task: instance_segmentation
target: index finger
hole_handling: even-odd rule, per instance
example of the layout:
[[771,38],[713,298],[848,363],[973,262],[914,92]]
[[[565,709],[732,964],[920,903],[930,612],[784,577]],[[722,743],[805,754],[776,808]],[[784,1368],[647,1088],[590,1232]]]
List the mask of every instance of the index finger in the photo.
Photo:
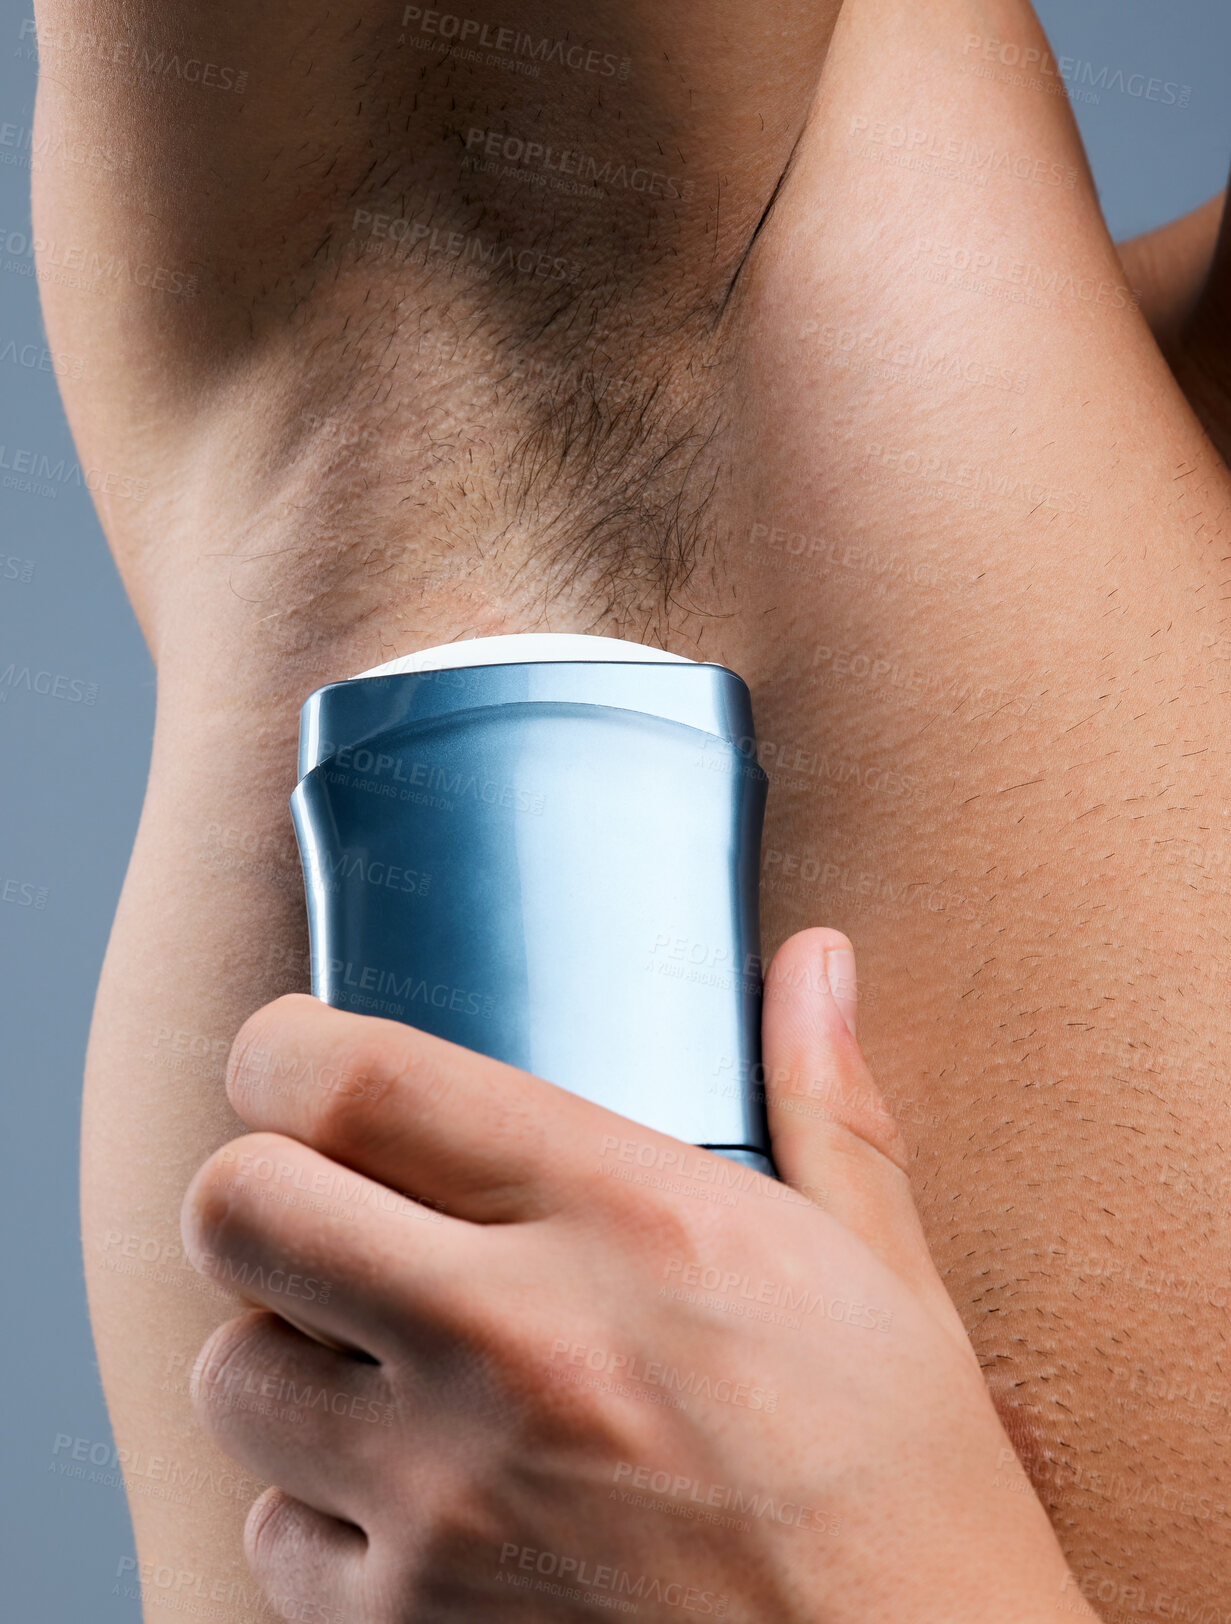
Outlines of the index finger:
[[[481,1222],[529,1221],[584,1201],[592,1203],[605,1151],[634,1133],[640,1141],[679,1154],[686,1147],[524,1071],[394,1021],[337,1010],[308,995],[289,994],[250,1017],[235,1040],[228,1067],[227,1089],[235,1109],[250,1127],[285,1134],[417,1200],[429,1202],[453,1216]],[[687,1157],[704,1158],[709,1153],[687,1147]]]

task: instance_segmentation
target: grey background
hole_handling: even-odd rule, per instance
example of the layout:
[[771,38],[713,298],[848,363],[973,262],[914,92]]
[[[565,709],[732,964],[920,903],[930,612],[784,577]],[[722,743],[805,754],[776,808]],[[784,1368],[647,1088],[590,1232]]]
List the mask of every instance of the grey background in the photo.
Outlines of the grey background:
[[[0,1142],[0,1229],[7,1279],[1,1375],[0,1517],[6,1617],[52,1624],[138,1624],[138,1607],[116,1572],[134,1550],[121,1488],[64,1477],[57,1469],[56,1437],[87,1440],[100,1461],[111,1444],[87,1322],[78,1232],[76,1183],[80,1076],[95,985],[139,814],[149,755],[154,709],[153,670],[84,489],[65,483],[53,497],[10,489],[4,482],[18,450],[76,460],[53,374],[37,364],[45,341],[29,254],[29,156],[20,143],[31,122],[37,67],[24,30],[29,0],[0,3],[0,356],[13,340],[19,358],[0,361],[0,673],[11,663],[98,686],[93,704],[0,687],[0,900],[0,1020],[7,1120]],[[1192,87],[1188,107],[1166,106],[1111,88],[1076,106],[1112,230],[1117,236],[1143,230],[1198,203],[1222,187],[1231,154],[1231,11],[1222,0],[1047,0],[1039,7],[1057,53],[1090,63],[1093,77],[1119,68]],[[5,559],[16,559],[29,580],[13,579]]]

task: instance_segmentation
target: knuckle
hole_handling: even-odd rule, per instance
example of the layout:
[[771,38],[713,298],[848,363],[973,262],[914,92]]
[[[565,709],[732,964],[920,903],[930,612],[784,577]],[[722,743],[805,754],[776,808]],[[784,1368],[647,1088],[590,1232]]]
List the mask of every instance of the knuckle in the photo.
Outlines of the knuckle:
[[336,1064],[318,1080],[311,1106],[312,1138],[317,1147],[339,1155],[361,1154],[369,1146],[382,1115],[379,1108],[396,1085],[403,1068],[400,1057],[393,1053],[390,1041],[383,1033],[354,1039],[345,1051],[337,1056]]
[[276,1174],[291,1168],[303,1149],[295,1142],[274,1134],[258,1132],[219,1148],[203,1165],[186,1191],[181,1214],[181,1231],[186,1251],[198,1271],[214,1276],[231,1252],[252,1236],[266,1233],[269,1219],[260,1201],[260,1185]]
[[584,1448],[589,1459],[626,1458],[641,1438],[642,1425],[647,1429],[646,1442],[661,1436],[662,1415],[657,1404],[637,1401],[643,1392],[655,1396],[639,1382],[647,1360],[638,1337],[626,1327],[607,1320],[557,1319],[545,1334],[523,1342],[517,1362],[508,1361],[504,1387],[486,1395],[487,1414],[479,1418],[511,1429],[523,1444],[534,1450],[545,1440],[564,1433]]
[[228,1097],[239,1111],[256,1105],[266,1097],[279,1074],[278,1053],[285,1043],[288,1027],[316,1002],[304,994],[287,994],[256,1011],[242,1025],[231,1046],[226,1069],[226,1086]]
[[181,1212],[181,1232],[186,1251],[197,1270],[208,1273],[210,1265],[217,1254],[234,1198],[235,1188],[235,1147],[229,1144],[213,1154],[197,1172],[186,1193]]
[[206,1424],[215,1423],[229,1408],[237,1386],[242,1388],[245,1378],[268,1361],[268,1332],[273,1315],[263,1312],[253,1312],[225,1322],[208,1337],[199,1354],[190,1379],[190,1394],[199,1418]]
[[727,1257],[734,1249],[736,1238],[729,1210],[707,1201],[677,1197],[674,1201],[661,1203],[656,1214],[655,1236],[650,1259],[658,1274],[662,1275],[673,1260],[682,1258],[690,1261],[712,1256]]
[[838,1118],[824,1124],[818,1136],[818,1142],[824,1146],[826,1157],[847,1166],[856,1174],[861,1168],[889,1163],[897,1172],[909,1177],[909,1153],[896,1122],[886,1114],[865,1112]]
[[278,1488],[271,1488],[259,1497],[250,1508],[245,1522],[243,1539],[245,1554],[250,1567],[258,1580],[267,1581],[278,1575],[289,1531],[288,1514],[291,1504],[287,1496]]
[[676,1188],[650,1190],[634,1205],[630,1202],[623,1212],[623,1225],[636,1228],[639,1254],[653,1265],[670,1256],[693,1256],[722,1242],[732,1228],[732,1209],[714,1200],[714,1186],[709,1182],[680,1180]]

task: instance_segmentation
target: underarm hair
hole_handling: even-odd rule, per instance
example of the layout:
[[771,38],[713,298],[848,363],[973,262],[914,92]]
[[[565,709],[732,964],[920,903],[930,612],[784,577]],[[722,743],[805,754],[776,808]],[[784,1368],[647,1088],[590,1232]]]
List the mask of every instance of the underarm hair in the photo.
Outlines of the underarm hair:
[[496,549],[526,561],[518,584],[545,604],[562,593],[598,627],[650,632],[674,610],[706,613],[692,587],[709,558],[725,469],[724,370],[715,344],[725,267],[707,265],[705,285],[692,284],[674,253],[680,227],[668,208],[647,216],[645,201],[629,196],[557,215],[547,199],[477,197],[469,175],[444,174],[391,191],[361,184],[341,197],[309,263],[258,320],[290,321],[303,332],[294,352],[314,398],[332,402],[338,416],[373,425],[372,443],[352,458],[373,504],[384,511],[391,495],[421,533],[438,535],[465,557],[488,559]]
[[580,598],[602,622],[625,626],[647,614],[685,605],[695,613],[700,606],[689,590],[713,530],[707,522],[721,476],[717,453],[723,424],[717,400],[674,404],[661,377],[625,383],[588,370],[579,375],[572,391],[541,390],[524,402],[525,429],[510,458],[504,482],[510,509],[519,523],[537,529],[548,588]]
[[344,456],[326,453],[326,473],[317,482],[326,490],[344,468],[352,500],[346,528],[358,539],[367,525],[388,535],[390,515],[461,559],[519,558],[518,586],[545,605],[563,594],[598,627],[651,631],[672,611],[707,612],[693,583],[708,562],[727,467],[721,367],[707,363],[704,318],[666,342],[615,336],[596,315],[592,290],[570,293],[567,317],[530,330],[522,303],[498,299],[490,283],[474,284],[455,270],[406,266],[395,295],[385,286],[386,314],[362,333],[318,308],[309,315],[316,355],[314,399],[332,399],[337,417],[358,425]]

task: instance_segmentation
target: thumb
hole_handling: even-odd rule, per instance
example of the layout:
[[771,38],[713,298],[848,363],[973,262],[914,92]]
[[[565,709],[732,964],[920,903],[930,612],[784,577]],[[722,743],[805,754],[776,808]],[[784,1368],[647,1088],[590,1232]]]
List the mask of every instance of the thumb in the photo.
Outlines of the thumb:
[[774,1159],[781,1176],[854,1233],[905,1282],[948,1317],[958,1319],[928,1252],[907,1174],[907,1154],[901,1135],[866,1065],[855,1035],[856,984],[854,950],[849,940],[837,931],[815,927],[793,936],[777,952],[766,976],[763,1015],[763,1049],[767,1103]]

